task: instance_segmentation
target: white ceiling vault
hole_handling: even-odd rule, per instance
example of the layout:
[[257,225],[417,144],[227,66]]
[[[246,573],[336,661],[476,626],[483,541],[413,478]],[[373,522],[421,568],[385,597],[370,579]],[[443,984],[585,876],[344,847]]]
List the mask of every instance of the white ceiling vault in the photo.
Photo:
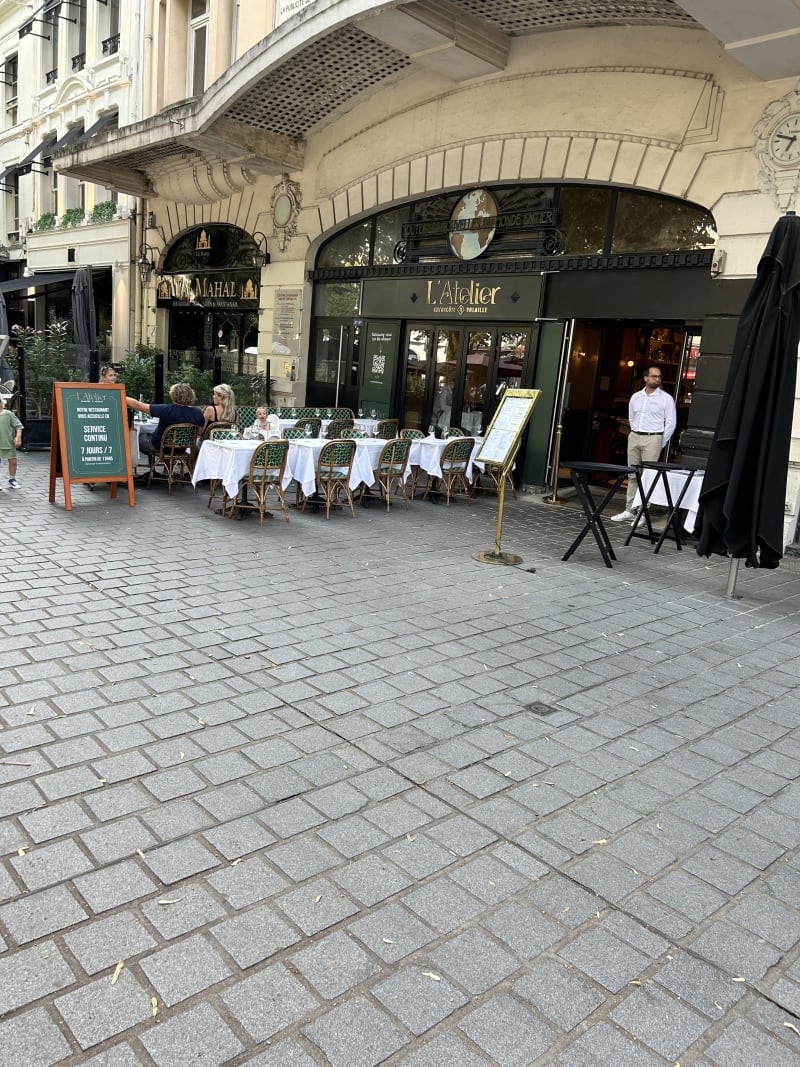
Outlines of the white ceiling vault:
[[[513,38],[570,29],[615,26],[666,26],[709,30],[738,62],[764,81],[800,75],[800,0],[557,0],[419,0],[409,3],[371,3],[361,0],[320,6],[310,17],[294,17],[244,55],[202,96],[84,145],[67,147],[55,156],[57,169],[140,196],[175,184],[176,169],[216,168],[223,187],[234,188],[251,183],[259,173],[277,175],[302,169],[305,138],[375,89],[394,82],[423,67],[455,83],[504,70]],[[339,8],[348,15],[336,22]]]

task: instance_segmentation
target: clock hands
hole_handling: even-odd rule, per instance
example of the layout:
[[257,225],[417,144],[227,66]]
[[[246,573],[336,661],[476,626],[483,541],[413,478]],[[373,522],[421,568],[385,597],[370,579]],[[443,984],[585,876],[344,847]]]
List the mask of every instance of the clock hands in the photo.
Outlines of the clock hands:
[[794,143],[797,139],[797,135],[791,135],[775,134],[776,139],[782,139],[790,142],[790,144]]

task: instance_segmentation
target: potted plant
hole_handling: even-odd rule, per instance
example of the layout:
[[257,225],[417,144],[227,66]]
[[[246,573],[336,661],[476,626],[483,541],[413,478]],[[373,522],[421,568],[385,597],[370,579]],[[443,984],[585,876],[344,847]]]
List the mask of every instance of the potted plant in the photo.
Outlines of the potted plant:
[[113,221],[117,207],[116,202],[109,200],[95,204],[90,213],[89,220],[92,223],[99,223]]
[[78,207],[66,209],[62,215],[60,221],[60,228],[66,228],[75,227],[83,223],[85,218],[85,213],[83,208]]
[[54,229],[56,225],[57,219],[55,214],[51,212],[46,212],[39,217],[34,224],[33,229],[38,232],[48,231]]

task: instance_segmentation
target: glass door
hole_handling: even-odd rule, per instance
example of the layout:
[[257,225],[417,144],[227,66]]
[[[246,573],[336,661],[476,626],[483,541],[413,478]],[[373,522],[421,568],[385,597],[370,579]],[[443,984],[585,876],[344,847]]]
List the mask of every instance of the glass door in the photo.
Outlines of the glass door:
[[460,426],[468,434],[480,434],[487,428],[503,394],[507,388],[520,388],[523,378],[523,369],[529,346],[530,329],[503,327],[495,329],[470,330],[468,334]]
[[322,408],[345,407],[356,410],[358,406],[359,323],[351,320],[346,322],[332,322],[318,325],[315,331],[313,353],[310,360],[307,402],[309,406]]

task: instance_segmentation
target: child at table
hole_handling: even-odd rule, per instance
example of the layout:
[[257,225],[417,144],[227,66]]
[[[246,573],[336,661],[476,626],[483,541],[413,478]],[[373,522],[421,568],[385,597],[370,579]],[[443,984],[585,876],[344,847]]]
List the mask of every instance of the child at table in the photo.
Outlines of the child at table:
[[263,406],[259,406],[256,410],[256,417],[251,429],[264,437],[266,437],[271,427],[269,421],[267,408]]

